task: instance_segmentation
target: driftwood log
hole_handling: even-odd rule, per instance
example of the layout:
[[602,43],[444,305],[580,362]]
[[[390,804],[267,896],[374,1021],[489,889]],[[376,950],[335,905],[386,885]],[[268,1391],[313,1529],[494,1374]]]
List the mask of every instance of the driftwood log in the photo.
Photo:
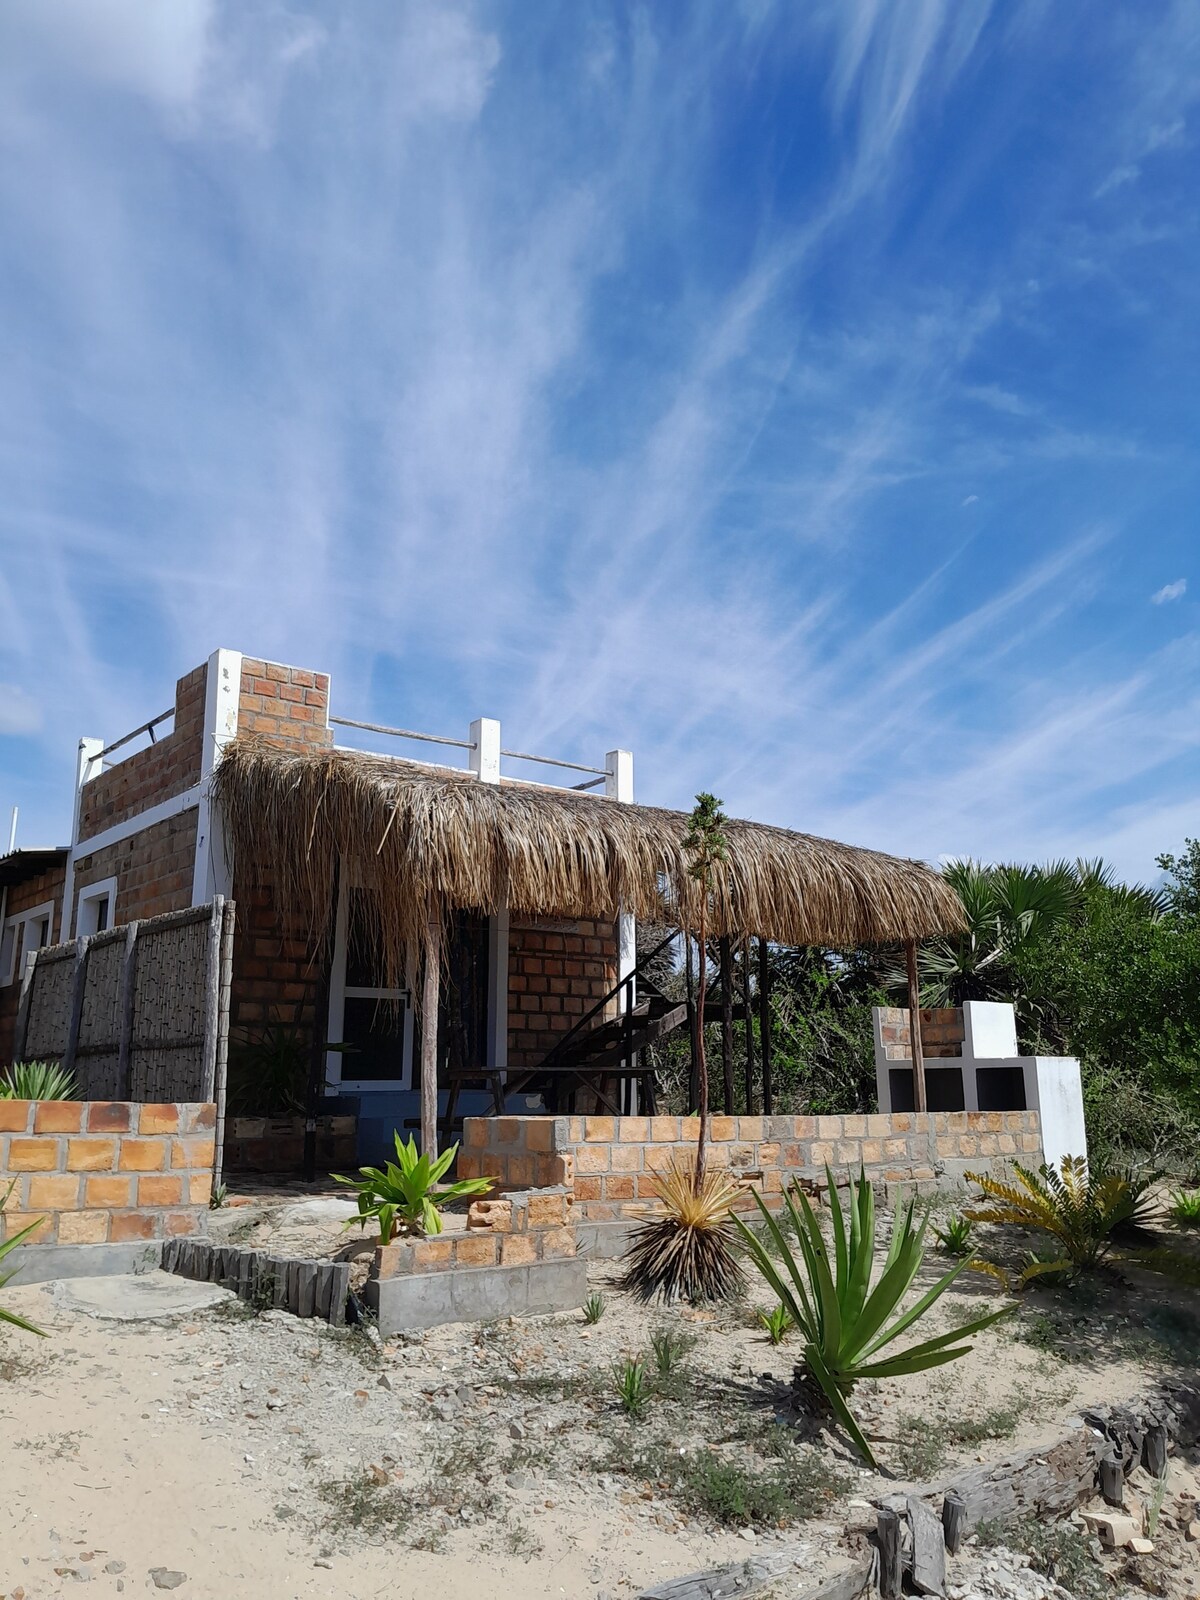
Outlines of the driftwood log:
[[[805,1541],[780,1547],[719,1568],[678,1577],[641,1593],[637,1600],[725,1600],[750,1595],[767,1588],[786,1575],[802,1567],[812,1556],[812,1541]],[[819,1586],[797,1594],[797,1600],[856,1600],[871,1586],[875,1562],[865,1558],[839,1572]]]

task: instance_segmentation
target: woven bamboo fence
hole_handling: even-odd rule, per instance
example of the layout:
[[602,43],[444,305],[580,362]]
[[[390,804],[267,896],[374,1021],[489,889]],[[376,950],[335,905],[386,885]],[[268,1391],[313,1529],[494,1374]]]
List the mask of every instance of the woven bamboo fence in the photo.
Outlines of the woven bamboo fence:
[[39,951],[25,974],[16,1034],[16,1059],[56,1060],[76,1077],[80,1099],[150,1103],[223,1101],[235,903],[218,896],[209,904],[135,922]]

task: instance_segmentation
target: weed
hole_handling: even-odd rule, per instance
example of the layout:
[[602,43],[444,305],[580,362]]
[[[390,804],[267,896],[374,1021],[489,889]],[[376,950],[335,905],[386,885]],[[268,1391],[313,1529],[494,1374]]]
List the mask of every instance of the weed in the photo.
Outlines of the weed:
[[513,1522],[506,1524],[504,1539],[504,1548],[508,1554],[529,1561],[541,1554],[544,1547],[542,1543],[532,1531],[524,1525]]
[[933,1230],[938,1240],[938,1248],[945,1254],[956,1257],[964,1256],[970,1253],[974,1224],[970,1219],[960,1214],[955,1214],[947,1220],[945,1228],[934,1226]]
[[606,1302],[603,1295],[597,1291],[592,1291],[588,1296],[582,1307],[584,1324],[593,1325],[599,1322],[606,1308]]
[[1112,1592],[1106,1575],[1091,1553],[1087,1536],[1069,1523],[1043,1524],[1035,1518],[1024,1518],[1011,1523],[983,1522],[976,1529],[979,1545],[986,1547],[1002,1546],[1028,1554],[1033,1569],[1051,1578],[1078,1600],[1100,1600]]
[[20,1446],[38,1454],[42,1454],[53,1460],[62,1460],[78,1454],[78,1442],[84,1436],[82,1431],[77,1430],[48,1435],[42,1440],[25,1439],[17,1441]]
[[794,1325],[790,1312],[784,1304],[779,1303],[769,1312],[757,1310],[757,1319],[760,1326],[766,1331],[769,1342],[774,1346],[780,1345]]
[[670,1328],[659,1328],[651,1332],[651,1346],[656,1373],[662,1378],[667,1378],[675,1372],[695,1343],[695,1336]]
[[906,1475],[918,1481],[933,1477],[957,1450],[974,1447],[986,1441],[1008,1438],[1015,1432],[1021,1413],[1016,1404],[1009,1403],[978,1414],[936,1421],[928,1416],[906,1416],[899,1419],[898,1442],[903,1451],[903,1464]]
[[768,1468],[756,1468],[722,1456],[707,1447],[689,1451],[661,1442],[629,1460],[627,1451],[623,1470],[660,1488],[690,1512],[725,1526],[780,1526],[815,1515],[849,1486],[849,1479],[833,1470],[818,1452],[794,1447]]
[[636,1420],[643,1416],[648,1398],[648,1390],[645,1367],[641,1359],[627,1358],[624,1363],[614,1368],[614,1384],[620,1404],[629,1416]]
[[226,1207],[228,1203],[228,1187],[223,1183],[218,1183],[212,1189],[209,1201],[209,1210],[218,1210]]
[[355,1477],[321,1485],[318,1492],[331,1511],[325,1526],[337,1528],[351,1527],[367,1534],[383,1537],[404,1533],[413,1519],[413,1506],[396,1486],[379,1484],[368,1472]]
[[1175,1220],[1192,1227],[1200,1227],[1200,1190],[1189,1192],[1180,1189],[1172,1192],[1169,1209],[1170,1214]]

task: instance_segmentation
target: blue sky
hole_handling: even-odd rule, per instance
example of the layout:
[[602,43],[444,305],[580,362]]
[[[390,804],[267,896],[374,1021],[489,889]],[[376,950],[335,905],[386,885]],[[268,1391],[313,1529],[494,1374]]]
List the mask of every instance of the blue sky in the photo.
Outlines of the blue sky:
[[0,28],[0,808],[21,805],[23,843],[63,838],[78,734],[113,738],[169,702],[168,684],[219,645],[332,671],[339,713],[456,734],[478,713],[502,717],[506,744],[592,762],[618,742],[636,750],[639,798],[678,805],[710,787],[732,811],[929,859],[1104,854],[1132,876],[1200,830],[1200,383],[1198,185],[1200,7],[1160,0],[741,0],[636,6],[595,0],[359,0],[355,5],[203,0],[5,0]]

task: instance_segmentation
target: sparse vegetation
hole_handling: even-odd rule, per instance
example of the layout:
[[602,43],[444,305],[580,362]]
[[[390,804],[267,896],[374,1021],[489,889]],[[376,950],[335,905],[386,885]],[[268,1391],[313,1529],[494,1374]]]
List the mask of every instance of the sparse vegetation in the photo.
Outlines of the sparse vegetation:
[[787,1306],[781,1302],[769,1311],[760,1309],[757,1313],[758,1323],[765,1331],[771,1345],[776,1346],[780,1345],[795,1325]]
[[639,1450],[627,1451],[607,1465],[656,1487],[689,1512],[726,1526],[780,1527],[816,1515],[849,1487],[850,1480],[817,1451],[788,1443],[783,1456],[762,1467],[734,1460],[704,1445],[690,1450],[661,1439]]
[[670,1328],[658,1328],[651,1332],[651,1346],[656,1372],[660,1378],[667,1378],[673,1375],[695,1343],[695,1337]]
[[938,1248],[945,1254],[955,1257],[961,1257],[969,1254],[972,1248],[972,1240],[974,1225],[970,1218],[957,1214],[948,1219],[944,1228],[934,1225],[934,1232],[938,1241]]
[[218,1183],[213,1186],[210,1194],[209,1205],[209,1210],[219,1210],[225,1208],[228,1202],[228,1187],[223,1183]]
[[636,1358],[628,1358],[614,1370],[614,1384],[619,1402],[627,1414],[635,1420],[640,1419],[645,1413],[649,1395],[646,1371],[643,1362]]
[[1016,1430],[1022,1413],[1014,1401],[972,1415],[953,1417],[929,1415],[910,1415],[901,1417],[898,1428],[898,1459],[895,1465],[906,1476],[916,1481],[926,1480],[935,1476],[959,1450],[974,1448],[985,1441],[1010,1438]]
[[606,1302],[604,1296],[597,1291],[592,1291],[585,1301],[582,1309],[584,1324],[593,1325],[599,1322],[606,1308]]
[[1180,1189],[1172,1192],[1170,1199],[1169,1213],[1173,1219],[1190,1227],[1200,1227],[1200,1190],[1188,1191]]
[[989,1548],[1002,1547],[1026,1554],[1035,1570],[1053,1579],[1078,1600],[1101,1600],[1112,1593],[1112,1587],[1104,1570],[1092,1554],[1087,1536],[1072,1524],[1067,1522],[1045,1524],[1033,1517],[1009,1523],[980,1523],[976,1530],[980,1545]]

